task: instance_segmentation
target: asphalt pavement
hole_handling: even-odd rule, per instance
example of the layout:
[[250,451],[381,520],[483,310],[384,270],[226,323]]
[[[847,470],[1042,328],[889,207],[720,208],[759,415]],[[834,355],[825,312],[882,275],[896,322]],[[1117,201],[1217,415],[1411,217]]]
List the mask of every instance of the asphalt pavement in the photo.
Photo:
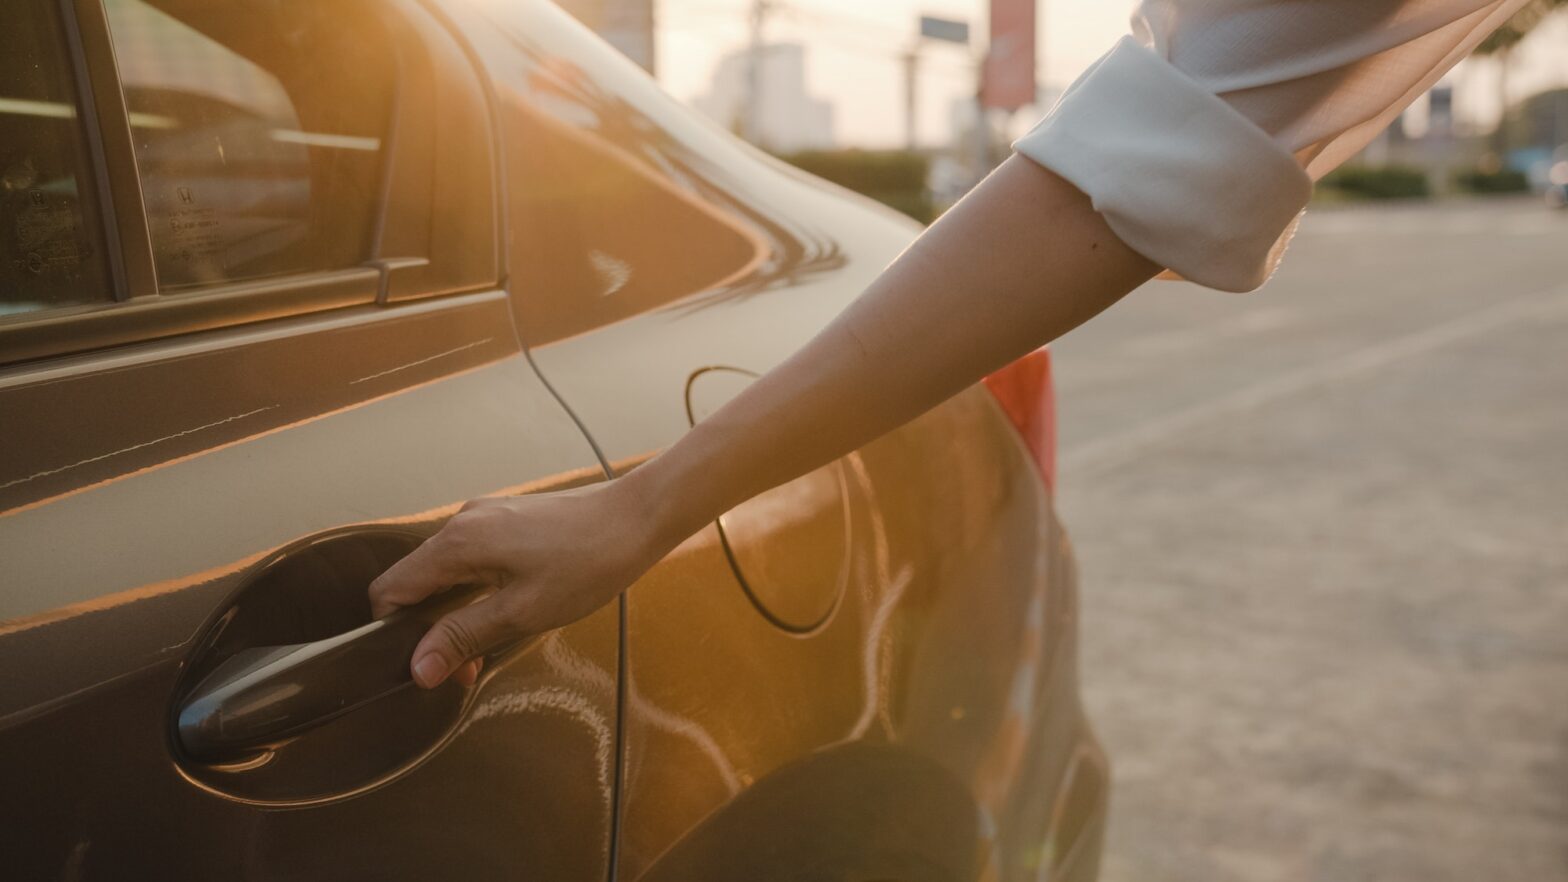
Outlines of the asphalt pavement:
[[1279,275],[1260,292],[1238,296],[1156,281],[1054,346],[1062,425],[1059,507],[1076,542],[1082,573],[1085,702],[1114,765],[1111,823],[1101,878],[1108,882],[1321,880],[1551,882],[1568,879],[1568,212],[1551,213],[1533,199],[1310,211]]

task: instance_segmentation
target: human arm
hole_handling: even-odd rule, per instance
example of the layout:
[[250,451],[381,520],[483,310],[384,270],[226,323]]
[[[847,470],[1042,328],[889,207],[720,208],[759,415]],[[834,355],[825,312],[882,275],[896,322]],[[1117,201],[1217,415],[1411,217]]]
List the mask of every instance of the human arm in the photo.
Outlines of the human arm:
[[[1016,145],[1019,153],[915,243],[865,294],[816,339],[659,457],[607,485],[563,494],[477,501],[371,588],[378,615],[459,582],[484,581],[500,587],[494,596],[443,621],[415,651],[416,675],[426,686],[506,637],[535,633],[575,620],[608,602],[679,541],[739,501],[818,466],[911,418],[1013,358],[1065,332],[1104,308],[1162,265],[1210,287],[1247,291],[1267,279],[1317,176],[1360,146],[1524,0],[1145,0],[1134,20],[1139,37],[1122,42],[1077,83],[1045,121]],[[431,656],[440,661],[433,678],[417,670]]]
[[1159,269],[1120,243],[1082,194],[1053,174],[1014,156],[928,231],[816,338],[694,429],[676,445],[621,480],[658,527],[655,547],[672,546],[732,506],[829,462],[925,412],[995,370],[1081,324],[1151,277]]
[[[1033,162],[1014,156],[914,242],[861,296],[808,344],[689,432],[675,445],[619,479],[577,492],[476,501],[453,518],[439,534],[377,580],[370,591],[377,616],[460,582],[485,582],[499,589],[491,597],[446,617],[414,651],[414,672],[421,685],[433,686],[464,662],[502,641],[568,624],[608,602],[680,542],[743,500],[821,466],[917,416],[1001,366],[1076,327],[1152,276],[1159,268],[1120,243],[1082,193]],[[476,670],[468,665],[459,676],[468,681]],[[424,666],[429,658],[439,659],[439,670]]]

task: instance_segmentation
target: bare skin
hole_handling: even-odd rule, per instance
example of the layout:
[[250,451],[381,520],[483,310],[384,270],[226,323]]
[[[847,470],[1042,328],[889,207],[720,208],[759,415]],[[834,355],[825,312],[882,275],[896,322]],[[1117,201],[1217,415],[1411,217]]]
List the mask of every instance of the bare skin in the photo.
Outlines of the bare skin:
[[415,681],[429,689],[451,676],[470,684],[478,674],[478,655],[503,642],[570,624],[611,601],[678,544],[737,504],[838,458],[929,410],[994,371],[1090,319],[1160,270],[1119,241],[1080,191],[1029,160],[1014,156],[921,236],[857,300],[809,343],[656,457],[621,478],[594,487],[554,494],[474,500],[441,531],[369,586],[373,610],[378,617],[460,583],[486,583],[496,593],[439,621],[416,647],[411,663]]

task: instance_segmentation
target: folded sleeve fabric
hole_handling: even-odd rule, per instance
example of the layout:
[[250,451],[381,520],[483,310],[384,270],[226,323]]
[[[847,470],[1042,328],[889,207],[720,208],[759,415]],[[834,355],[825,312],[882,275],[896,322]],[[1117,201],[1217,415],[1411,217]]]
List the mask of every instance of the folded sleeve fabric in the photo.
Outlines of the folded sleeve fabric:
[[1359,150],[1527,0],[1144,0],[1133,16],[1133,31],[1073,84],[1045,119],[1013,146],[1017,152],[1062,176],[1087,194],[1115,233],[1134,250],[1183,277],[1221,290],[1246,291],[1261,286],[1273,272],[1316,180]]

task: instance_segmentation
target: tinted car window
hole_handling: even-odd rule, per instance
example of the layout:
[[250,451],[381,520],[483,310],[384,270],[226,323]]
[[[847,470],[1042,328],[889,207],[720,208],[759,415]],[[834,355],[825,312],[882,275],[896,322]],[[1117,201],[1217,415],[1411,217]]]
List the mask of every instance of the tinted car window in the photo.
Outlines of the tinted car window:
[[57,306],[107,300],[111,297],[103,255],[102,240],[90,184],[89,157],[56,3],[25,0],[9,5],[0,36],[0,316]]
[[203,0],[107,0],[107,8],[130,119],[161,289],[353,266],[368,258],[379,195],[378,181],[392,94],[392,66],[384,33],[376,31],[376,12],[365,4],[311,0],[260,0],[238,3]]

